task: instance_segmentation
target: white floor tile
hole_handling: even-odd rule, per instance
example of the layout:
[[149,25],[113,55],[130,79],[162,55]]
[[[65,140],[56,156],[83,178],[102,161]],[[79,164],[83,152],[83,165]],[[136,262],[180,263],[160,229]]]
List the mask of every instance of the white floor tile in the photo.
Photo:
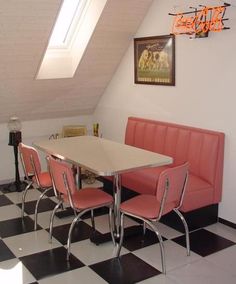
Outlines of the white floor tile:
[[232,276],[228,273],[221,269],[217,266],[209,262],[203,258],[202,259],[184,266],[178,269],[173,270],[168,273],[168,277],[172,279],[178,283],[179,284],[200,284],[198,283],[205,284],[220,284],[224,283],[231,284],[235,284],[236,282],[236,278]]
[[4,206],[0,207],[0,221],[4,221],[5,220],[17,218],[21,217],[21,209],[17,206],[13,204],[13,205]]
[[157,221],[156,225],[160,234],[164,237],[168,239],[172,239],[180,236],[184,234],[180,232],[162,223],[158,222]]
[[[104,234],[105,233],[110,232],[109,227],[108,214],[104,215],[103,215],[96,217],[95,218],[95,224],[96,230]],[[138,225],[138,223],[131,219],[126,217],[125,219],[124,226],[126,227],[135,226],[133,225]],[[87,218],[89,219],[84,220],[87,224],[91,225],[91,218]]]
[[[108,214],[104,215],[96,217],[95,218],[95,226],[96,230],[103,234],[109,232],[109,225]],[[87,218],[89,219],[84,220],[84,222],[91,226],[91,218]]]
[[[43,228],[49,228],[50,218],[52,211],[45,211],[47,212],[38,213],[38,225],[39,225]],[[66,224],[70,224],[72,221],[74,217],[75,216],[70,216],[62,218],[59,218],[55,216],[54,219],[53,225],[54,227]],[[34,219],[34,215],[30,215],[32,219]]]
[[[89,240],[88,239],[83,241],[72,243],[71,248],[71,253],[74,255],[85,264],[89,265],[109,259],[115,257],[116,249],[112,243],[113,242],[109,242],[102,244],[98,245],[98,246],[93,243]],[[124,254],[128,252],[126,249],[122,248],[121,253],[122,254]]]
[[53,196],[49,197],[52,201],[56,203],[55,206],[58,202],[58,200],[56,196]]
[[142,284],[177,284],[177,282],[172,279],[169,278],[168,275],[160,274],[160,275],[153,277],[150,278],[146,280],[139,282],[137,283]]
[[[22,198],[23,192],[13,192],[11,193],[7,193],[6,195],[10,200],[16,204],[18,203],[22,203]],[[28,191],[26,197],[25,202],[30,201],[37,200],[39,198],[40,194],[41,193],[37,190],[35,189],[31,189],[29,190]]]
[[[170,240],[164,242],[165,253],[166,259],[166,267],[167,271],[169,271],[176,268],[181,266],[195,261],[199,259],[201,257],[200,256],[192,252],[191,252],[190,256],[187,256],[187,253],[185,248],[177,244]],[[135,251],[132,253],[134,254],[141,258],[145,261],[159,270],[162,271],[162,266],[161,262],[160,249],[159,244],[155,244]]]
[[101,278],[101,277],[88,267],[83,267],[81,268],[64,273],[51,277],[44,279],[38,281],[39,284],[63,284],[67,283],[69,284],[78,283],[88,284],[92,283],[101,284],[108,283]]
[[210,255],[205,258],[205,259],[214,264],[220,267],[224,270],[229,272],[232,275],[236,276],[236,245],[233,246],[228,248],[220,251],[216,253]]
[[132,226],[139,225],[141,224],[137,222],[127,216],[125,216],[124,221],[124,227],[126,228]]
[[221,223],[216,223],[214,224],[204,228],[212,232],[230,240],[234,242],[236,242],[236,230],[232,228]]
[[[204,258],[192,252],[190,258],[186,254],[186,248],[183,247],[170,240],[181,235],[181,233],[161,223],[157,223],[158,228],[163,237],[169,239],[164,242],[166,257],[167,275],[161,274],[138,283],[155,284],[217,284],[236,284],[236,271],[235,267],[236,259],[236,245],[232,246],[210,255]],[[86,284],[94,283],[103,284],[108,282],[104,280],[92,270],[88,266],[99,262],[107,260],[115,256],[116,250],[111,241],[97,246],[88,239],[83,241],[72,243],[70,252],[87,266],[53,276],[38,281],[39,284],[85,283]],[[23,256],[62,246],[54,237],[51,245],[49,242],[49,235],[47,231],[43,230],[26,233],[6,238],[1,239],[17,257]],[[36,281],[34,277],[20,261],[16,258],[0,262],[0,283],[28,284]],[[159,270],[162,270],[159,244],[156,244],[131,252]],[[220,223],[217,223],[204,228],[207,230],[236,243],[236,230]],[[21,217],[21,210],[17,205],[12,205],[0,206],[0,221]],[[107,215],[95,217],[96,229],[102,233],[109,233],[108,219]],[[49,223],[51,211],[39,213],[38,218],[39,225],[44,228],[49,228]],[[15,192],[5,194],[13,203],[21,203],[22,193]],[[54,226],[58,226],[71,223],[73,216],[62,218],[62,219],[55,217]],[[27,197],[27,201],[37,200],[40,194],[39,190],[30,190]],[[128,227],[139,224],[130,218],[125,218],[125,227]],[[126,248],[122,248],[121,255],[125,254],[129,252]],[[87,224],[91,225],[91,218],[84,220]],[[51,200],[56,200],[52,196]]]
[[61,244],[55,239],[53,239],[52,243],[49,243],[49,235],[46,231],[42,230],[38,230],[40,231],[34,231],[32,232],[19,235],[13,237],[5,238],[4,241],[14,254],[18,257],[19,257],[35,253],[42,251],[47,250],[61,246]]
[[0,263],[0,282],[4,284],[4,283],[15,284],[26,284],[30,283],[35,282],[35,278],[33,276],[18,259],[11,259],[13,260],[9,260],[1,262]]

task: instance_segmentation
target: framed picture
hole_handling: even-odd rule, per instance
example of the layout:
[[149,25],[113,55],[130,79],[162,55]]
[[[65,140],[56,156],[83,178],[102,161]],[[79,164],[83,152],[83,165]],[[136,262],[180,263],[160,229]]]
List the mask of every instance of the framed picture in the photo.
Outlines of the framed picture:
[[136,84],[166,85],[173,86],[175,85],[175,39],[174,35],[166,35],[162,36],[158,36],[138,38],[134,38],[134,58],[135,80]]

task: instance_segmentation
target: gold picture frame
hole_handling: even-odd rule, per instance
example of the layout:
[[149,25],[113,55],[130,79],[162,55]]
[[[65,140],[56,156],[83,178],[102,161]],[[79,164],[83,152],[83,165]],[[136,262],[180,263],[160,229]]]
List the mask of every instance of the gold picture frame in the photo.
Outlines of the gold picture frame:
[[175,35],[162,35],[164,36],[159,36],[136,38],[134,40],[134,61],[135,83],[138,84],[164,85],[175,86]]
[[87,129],[85,125],[65,125],[64,127],[63,125],[62,132],[62,137],[71,137],[87,135]]

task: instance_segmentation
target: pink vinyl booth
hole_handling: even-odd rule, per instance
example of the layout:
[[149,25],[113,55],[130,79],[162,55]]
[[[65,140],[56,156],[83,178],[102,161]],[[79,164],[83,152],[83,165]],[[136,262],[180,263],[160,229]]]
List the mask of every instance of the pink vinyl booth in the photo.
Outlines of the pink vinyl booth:
[[[139,194],[147,194],[154,195],[160,172],[167,168],[179,165],[185,162],[189,162],[189,178],[183,203],[180,209],[186,219],[191,230],[216,222],[218,217],[218,204],[221,200],[222,194],[223,165],[224,153],[224,133],[220,132],[164,122],[134,117],[129,117],[126,128],[125,139],[125,144],[127,144],[173,157],[173,164],[168,166],[145,169],[123,174],[121,178],[122,187],[127,190],[128,189]],[[165,222],[177,226],[171,216],[167,216]],[[110,183],[106,178],[105,183],[105,188]],[[126,194],[124,190],[121,194]]]

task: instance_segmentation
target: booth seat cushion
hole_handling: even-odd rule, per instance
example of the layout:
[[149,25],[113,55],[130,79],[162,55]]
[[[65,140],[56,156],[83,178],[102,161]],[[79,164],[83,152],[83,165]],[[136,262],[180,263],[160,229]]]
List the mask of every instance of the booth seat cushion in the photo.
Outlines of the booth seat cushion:
[[[214,190],[213,186],[206,181],[190,173],[189,176],[186,190],[183,204],[181,208],[181,211],[185,212],[206,206],[213,203],[214,197]],[[122,179],[121,179],[123,187],[131,189],[140,194],[155,195],[156,193],[156,187],[160,173],[169,166],[164,166],[162,167],[145,169],[133,172],[122,174]]]
[[186,188],[183,205],[182,204],[181,211],[186,212],[206,206],[214,203],[214,187],[206,181],[190,173],[188,178],[188,182]]
[[161,172],[167,168],[167,166],[163,166],[161,167],[157,167],[144,169],[135,171],[136,172],[131,172],[125,173],[121,175],[121,180],[122,186],[130,189],[133,190],[138,193],[142,194],[146,194],[155,195],[156,193],[156,188],[158,181],[159,176]]

